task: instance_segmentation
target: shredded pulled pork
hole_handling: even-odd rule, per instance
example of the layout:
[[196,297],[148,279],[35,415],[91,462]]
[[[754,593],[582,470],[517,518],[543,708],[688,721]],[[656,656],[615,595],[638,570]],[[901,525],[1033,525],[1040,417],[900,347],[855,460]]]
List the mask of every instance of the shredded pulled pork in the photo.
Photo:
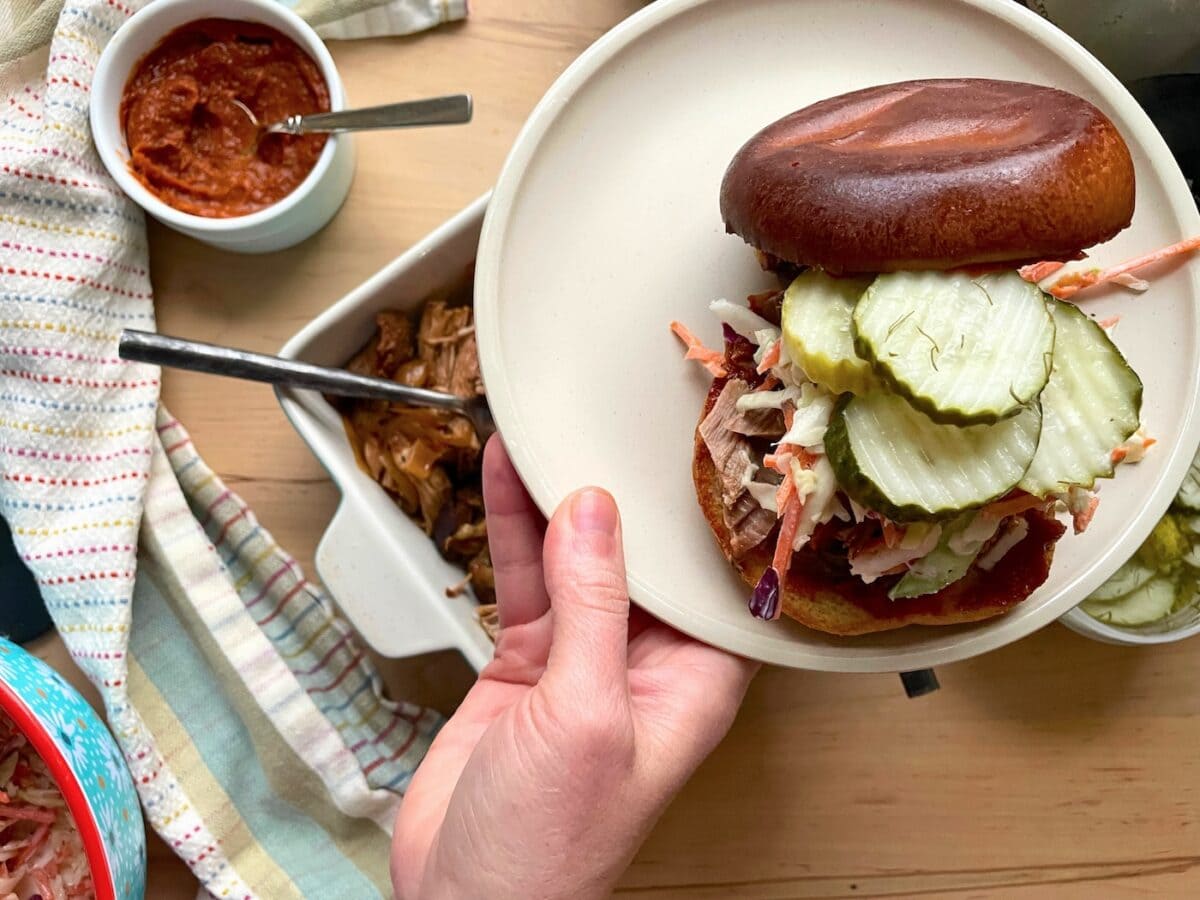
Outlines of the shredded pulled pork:
[[496,604],[483,604],[478,607],[477,614],[480,625],[494,642],[499,634],[499,621],[498,608]]
[[95,898],[95,892],[80,837],[61,794],[44,762],[6,715],[0,712],[0,899],[5,900],[66,900],[70,898]]
[[731,550],[736,557],[740,557],[766,539],[776,523],[776,514],[759,505],[743,483],[756,466],[749,442],[730,428],[730,424],[741,420],[743,414],[737,409],[737,400],[749,390],[746,383],[732,378],[724,386],[716,402],[699,427],[700,434],[708,449],[721,480],[726,525],[729,531]]
[[[737,434],[749,437],[777,437],[783,430],[783,414],[779,409],[765,408],[743,408],[744,404],[739,401],[734,411],[725,423],[725,427]],[[743,390],[740,397],[743,401],[748,397],[761,396],[764,392],[748,392]],[[730,382],[730,384],[745,384],[741,382]]]
[[[494,600],[494,581],[488,549],[481,480],[481,446],[469,420],[445,411],[369,400],[335,401],[342,412],[345,428],[360,465],[435,542],[442,557],[465,568],[467,581],[482,604]],[[391,379],[406,385],[470,396],[484,393],[474,333],[472,308],[439,298],[428,300],[415,327],[408,315],[397,311],[383,311],[376,316],[377,333],[347,367],[353,372]]]

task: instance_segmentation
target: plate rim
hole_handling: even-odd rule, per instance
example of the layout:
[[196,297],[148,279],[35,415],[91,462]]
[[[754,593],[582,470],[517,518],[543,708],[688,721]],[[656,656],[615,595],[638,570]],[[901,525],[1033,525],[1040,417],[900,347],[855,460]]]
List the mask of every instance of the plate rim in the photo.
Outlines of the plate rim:
[[[514,465],[538,507],[549,517],[557,503],[541,466],[522,439],[524,432],[508,378],[498,360],[503,359],[499,334],[499,267],[511,213],[527,172],[545,137],[575,95],[621,51],[678,16],[703,6],[727,3],[737,0],[659,0],[614,26],[572,62],[548,89],[519,132],[499,174],[484,220],[477,254],[474,298],[481,369],[492,410]],[[820,671],[878,673],[937,666],[967,659],[1002,647],[1027,636],[1063,616],[1103,580],[1094,576],[1111,553],[1093,560],[1085,572],[1063,587],[1060,597],[1019,619],[996,617],[996,626],[964,634],[958,643],[914,653],[901,647],[881,649],[869,656],[844,655],[840,650],[828,655],[819,647],[797,647],[782,630],[777,638],[747,633],[721,634],[728,625],[694,609],[684,619],[666,614],[653,592],[632,573],[628,577],[631,598],[661,620],[696,638],[735,653],[776,665]],[[1020,30],[1079,73],[1096,93],[1120,113],[1147,155],[1154,177],[1178,190],[1168,190],[1171,213],[1193,233],[1200,233],[1200,217],[1176,162],[1156,127],[1121,82],[1078,42],[1033,11],[1007,0],[952,0]],[[1192,455],[1179,452],[1183,445],[1200,443],[1200,380],[1193,374],[1191,390],[1181,414],[1181,434],[1187,439],[1175,447],[1157,486],[1119,546],[1140,545],[1169,505],[1175,490],[1166,485],[1181,483]],[[1193,319],[1193,347],[1200,353],[1200,315]],[[1193,296],[1200,298],[1200,273],[1192,271]]]

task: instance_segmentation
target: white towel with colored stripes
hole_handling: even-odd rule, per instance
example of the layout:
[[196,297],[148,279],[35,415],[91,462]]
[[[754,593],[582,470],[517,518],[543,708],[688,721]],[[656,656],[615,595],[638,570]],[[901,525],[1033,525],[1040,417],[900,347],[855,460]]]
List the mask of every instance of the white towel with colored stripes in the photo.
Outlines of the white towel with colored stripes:
[[[0,509],[75,661],[102,693],[109,720],[134,775],[147,819],[216,897],[388,897],[387,832],[397,801],[439,722],[435,714],[383,698],[379,680],[353,633],[335,616],[329,601],[198,456],[185,431],[159,404],[159,370],[117,359],[116,340],[122,327],[154,328],[143,214],[123,196],[101,167],[88,135],[88,84],[104,43],[143,2],[134,0],[15,0],[0,6]],[[294,6],[332,38],[411,32],[466,15],[465,0],[303,0]]]

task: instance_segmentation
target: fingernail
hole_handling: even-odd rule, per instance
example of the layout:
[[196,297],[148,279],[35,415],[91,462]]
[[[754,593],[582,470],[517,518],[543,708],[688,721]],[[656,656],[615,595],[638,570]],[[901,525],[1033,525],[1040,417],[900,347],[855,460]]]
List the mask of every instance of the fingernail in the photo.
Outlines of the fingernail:
[[581,531],[611,534],[615,531],[617,523],[617,513],[615,504],[611,496],[606,492],[598,489],[588,488],[577,494],[572,504],[571,513],[572,524]]

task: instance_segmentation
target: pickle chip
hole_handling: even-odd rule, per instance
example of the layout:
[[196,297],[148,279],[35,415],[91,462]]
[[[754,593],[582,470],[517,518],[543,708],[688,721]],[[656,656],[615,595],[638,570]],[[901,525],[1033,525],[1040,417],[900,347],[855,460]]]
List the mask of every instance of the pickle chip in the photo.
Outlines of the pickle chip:
[[1191,548],[1191,542],[1185,534],[1175,516],[1167,514],[1156,525],[1150,535],[1136,553],[1136,558],[1148,567],[1161,571],[1166,570],[1183,560]]

